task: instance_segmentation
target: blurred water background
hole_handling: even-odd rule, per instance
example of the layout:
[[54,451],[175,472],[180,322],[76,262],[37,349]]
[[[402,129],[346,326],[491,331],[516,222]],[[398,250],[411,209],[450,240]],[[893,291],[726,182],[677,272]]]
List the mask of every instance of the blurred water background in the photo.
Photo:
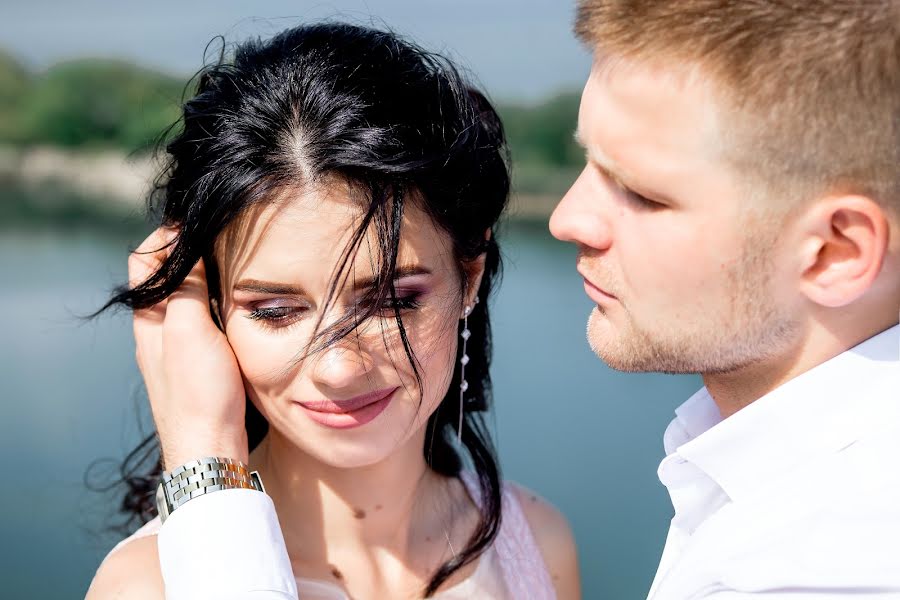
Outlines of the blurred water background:
[[[5,598],[67,599],[83,597],[96,566],[118,537],[107,528],[116,523],[115,494],[90,491],[84,483],[88,466],[98,459],[120,460],[152,426],[135,364],[128,315],[109,315],[87,323],[77,317],[95,310],[125,277],[125,255],[149,230],[139,204],[155,166],[147,151],[157,133],[174,118],[189,73],[201,65],[200,49],[217,32],[235,40],[325,16],[388,24],[429,47],[446,50],[469,67],[498,103],[510,137],[516,190],[513,212],[503,233],[507,272],[495,303],[495,432],[505,475],[536,490],[561,508],[571,521],[579,544],[585,599],[628,599],[645,597],[664,541],[671,508],[655,473],[662,454],[661,436],[674,408],[701,384],[696,378],[613,373],[595,358],[583,337],[590,305],[574,267],[575,248],[553,240],[547,231],[548,212],[581,167],[581,152],[572,142],[580,86],[590,60],[569,35],[572,6],[549,0],[523,6],[514,1],[433,3],[393,0],[382,2],[272,3],[254,12],[228,4],[163,2],[142,9],[95,0],[74,5],[37,0],[5,7],[0,30],[0,124],[0,434],[0,449],[9,469],[0,496],[1,571]],[[110,475],[108,466],[93,473]]]

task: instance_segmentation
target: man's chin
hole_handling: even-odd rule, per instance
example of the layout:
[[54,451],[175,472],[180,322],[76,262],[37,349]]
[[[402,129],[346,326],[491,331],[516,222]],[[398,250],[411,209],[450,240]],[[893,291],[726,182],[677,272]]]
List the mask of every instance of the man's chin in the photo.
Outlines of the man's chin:
[[638,371],[625,356],[633,354],[625,351],[627,335],[611,323],[610,319],[599,307],[595,307],[589,317],[587,327],[587,339],[591,349],[598,357],[611,368],[616,370],[630,372]]
[[644,337],[627,324],[613,323],[607,314],[595,307],[589,318],[587,328],[587,339],[592,350],[606,365],[615,370],[623,372],[672,372],[672,365],[662,362],[665,360]]

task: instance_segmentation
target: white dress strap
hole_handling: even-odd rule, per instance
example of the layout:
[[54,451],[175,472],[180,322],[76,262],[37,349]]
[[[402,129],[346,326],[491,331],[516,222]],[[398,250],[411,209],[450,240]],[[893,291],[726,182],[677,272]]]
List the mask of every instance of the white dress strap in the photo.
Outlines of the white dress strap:
[[[499,532],[493,544],[506,587],[512,599],[526,598],[530,600],[556,600],[555,588],[536,541],[521,506],[514,486],[504,482],[502,497],[502,518]],[[476,504],[481,506],[480,486],[474,474],[465,470],[460,476]]]

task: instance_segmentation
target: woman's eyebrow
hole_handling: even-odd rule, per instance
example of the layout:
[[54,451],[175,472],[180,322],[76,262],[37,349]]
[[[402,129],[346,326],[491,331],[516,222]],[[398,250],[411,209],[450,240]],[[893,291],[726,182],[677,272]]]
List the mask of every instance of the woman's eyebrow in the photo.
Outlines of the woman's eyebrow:
[[[430,275],[431,271],[423,266],[415,264],[399,266],[395,269],[394,280],[419,275]],[[354,281],[353,289],[357,291],[363,289],[368,289],[374,287],[376,280],[375,275]]]
[[244,279],[235,284],[233,288],[236,291],[243,291],[276,295],[303,295],[304,291],[302,287],[288,284],[264,281],[253,279]]
[[[300,286],[283,283],[265,281],[254,279],[243,279],[234,285],[232,290],[275,295],[289,295],[300,296],[305,294],[305,290]],[[430,270],[420,265],[406,265],[395,268],[395,280],[406,277],[431,274]],[[375,275],[355,281],[352,287],[356,291],[373,287],[376,280]]]

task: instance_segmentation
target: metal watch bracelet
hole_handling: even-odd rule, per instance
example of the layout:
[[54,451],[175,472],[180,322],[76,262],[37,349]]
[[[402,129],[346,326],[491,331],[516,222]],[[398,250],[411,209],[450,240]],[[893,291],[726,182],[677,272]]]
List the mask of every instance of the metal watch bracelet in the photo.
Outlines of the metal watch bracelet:
[[163,475],[156,494],[157,506],[161,521],[165,521],[172,512],[192,499],[211,492],[228,489],[250,489],[265,492],[260,476],[255,470],[251,472],[245,464],[232,459],[220,457],[205,457],[184,464]]

